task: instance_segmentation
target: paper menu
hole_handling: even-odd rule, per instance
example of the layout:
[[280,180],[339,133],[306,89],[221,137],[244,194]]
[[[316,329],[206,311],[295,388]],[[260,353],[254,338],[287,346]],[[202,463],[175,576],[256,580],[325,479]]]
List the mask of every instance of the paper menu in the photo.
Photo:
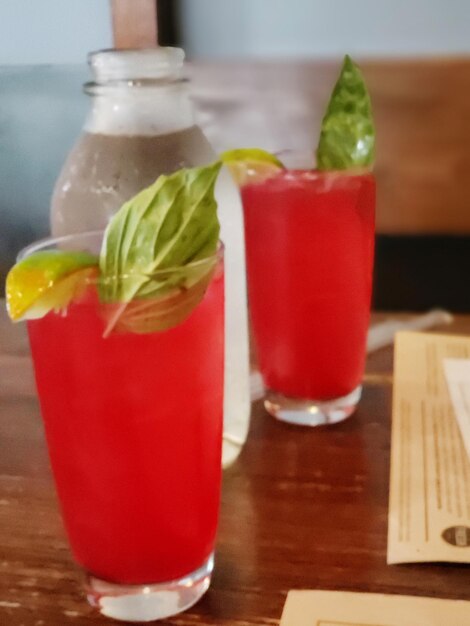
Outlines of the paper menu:
[[470,626],[470,602],[406,596],[345,592],[300,590],[289,592],[281,620],[280,626]]
[[470,460],[470,359],[444,359],[444,371],[449,392],[452,402],[455,416],[459,424],[461,433],[467,452],[468,457]]
[[405,332],[397,333],[395,344],[394,381],[392,421],[391,472],[387,563],[437,561],[470,562],[470,465],[453,409],[444,374],[444,358],[470,358],[470,338],[458,336]]

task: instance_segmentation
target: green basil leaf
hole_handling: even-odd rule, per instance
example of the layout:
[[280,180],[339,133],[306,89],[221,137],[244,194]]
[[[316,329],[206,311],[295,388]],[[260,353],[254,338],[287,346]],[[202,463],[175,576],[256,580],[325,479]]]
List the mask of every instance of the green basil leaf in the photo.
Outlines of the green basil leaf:
[[214,195],[214,186],[222,163],[217,162],[208,166],[181,170],[173,174],[160,176],[155,183],[124,204],[110,222],[105,232],[100,258],[100,297],[102,301],[125,303],[134,299],[160,296],[174,288],[191,286],[199,276],[200,270],[184,266],[195,261],[214,255],[217,249],[219,233],[219,222],[217,216],[217,205]]
[[139,297],[125,304],[115,303],[102,304],[102,309],[107,323],[104,335],[106,336],[111,332],[130,332],[139,334],[161,332],[180,324],[189,316],[197,305],[201,302],[210,283],[217,271],[216,262],[212,259],[206,259],[201,265],[200,277],[195,282],[187,281],[182,285],[172,288],[168,287],[159,293],[150,294],[155,297]]
[[322,124],[319,144],[317,150],[317,169],[322,170],[341,170],[358,167],[369,167],[373,165],[375,145],[375,132],[372,114],[370,98],[360,70],[350,57],[346,55],[340,75],[332,93]]

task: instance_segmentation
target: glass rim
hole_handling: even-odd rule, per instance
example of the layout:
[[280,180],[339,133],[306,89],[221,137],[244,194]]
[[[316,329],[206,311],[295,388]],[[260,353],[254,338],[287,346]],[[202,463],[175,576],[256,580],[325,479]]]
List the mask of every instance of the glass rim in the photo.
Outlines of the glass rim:
[[[166,277],[171,273],[185,271],[189,269],[197,269],[213,262],[219,263],[223,260],[225,247],[222,241],[219,238],[216,252],[209,256],[178,266],[171,266],[166,268],[162,268],[150,273],[138,272],[131,272],[107,276],[105,282],[109,282],[118,279],[135,278],[139,276],[150,279],[155,279],[162,276]],[[87,231],[54,237],[48,237],[37,240],[28,245],[19,251],[16,258],[16,262],[19,262],[36,252],[52,247],[56,248],[61,244],[71,243],[78,240],[82,239],[103,237],[105,230],[100,228],[99,230]],[[103,279],[99,277],[91,278],[87,282],[93,283]],[[86,250],[78,248],[72,250],[86,252]]]
[[285,165],[285,173],[293,172],[302,173],[312,178],[343,177],[350,177],[363,176],[369,174],[374,174],[374,167],[362,166],[357,166],[344,169],[320,170],[317,168],[316,155],[314,150],[305,148],[279,148],[272,153]]
[[340,169],[332,170],[320,170],[315,168],[301,167],[287,167],[279,172],[286,178],[303,178],[306,180],[320,180],[354,178],[361,178],[368,175],[374,175],[374,171],[367,168],[353,168],[341,170]]

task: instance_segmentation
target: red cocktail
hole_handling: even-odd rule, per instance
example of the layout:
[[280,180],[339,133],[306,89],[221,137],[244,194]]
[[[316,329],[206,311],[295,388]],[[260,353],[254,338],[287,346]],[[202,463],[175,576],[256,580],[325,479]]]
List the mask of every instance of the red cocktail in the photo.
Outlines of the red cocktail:
[[265,181],[246,184],[242,187],[245,222],[250,309],[260,369],[266,386],[269,390],[266,406],[276,417],[292,422],[313,425],[342,420],[353,411],[360,395],[360,385],[363,372],[371,295],[374,241],[375,183],[371,173],[320,172],[309,170],[285,170]]
[[[209,585],[217,523],[220,491],[223,402],[224,298],[222,259],[218,253],[215,272],[202,300],[185,321],[165,331],[140,334],[129,332],[113,332],[104,337],[110,314],[99,300],[96,286],[92,283],[80,298],[69,305],[65,315],[52,312],[41,319],[29,321],[28,326],[37,384],[52,465],[64,519],[73,552],[78,562],[91,574],[89,593],[104,613],[122,619],[145,619],[154,615],[152,601],[160,602],[159,617],[176,612],[195,602]],[[142,598],[142,584],[147,590],[149,609],[132,605],[134,592]]]

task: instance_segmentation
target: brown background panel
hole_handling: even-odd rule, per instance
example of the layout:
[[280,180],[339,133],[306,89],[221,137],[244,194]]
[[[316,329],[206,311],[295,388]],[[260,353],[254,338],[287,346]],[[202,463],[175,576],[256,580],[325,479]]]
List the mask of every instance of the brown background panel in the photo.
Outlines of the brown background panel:
[[449,61],[394,62],[364,65],[364,72],[370,86],[376,113],[378,137],[377,155],[378,207],[378,228],[381,233],[410,232],[459,233],[463,231],[470,234],[470,152],[468,148],[470,140],[470,59]]
[[[470,233],[470,149],[470,59],[431,60],[414,61],[365,61],[361,63],[372,96],[377,128],[377,159],[376,170],[378,186],[377,228],[379,233]],[[288,148],[308,149],[316,144],[322,115],[338,70],[339,60],[327,62],[312,61],[224,63],[194,62],[190,69],[195,97],[202,124],[217,148],[258,144],[273,150]]]
[[[390,60],[360,61],[372,97],[377,129],[377,157],[378,205],[377,230],[382,234],[420,233],[462,234],[470,231],[470,149],[470,59]],[[340,64],[340,59],[334,61],[313,61],[193,62],[188,71],[193,81],[192,89],[201,124],[217,149],[236,146],[257,145],[273,150],[287,148],[312,149],[317,141],[321,119]]]
[[111,8],[114,46],[117,48],[128,48],[151,47],[157,45],[157,9],[156,0],[111,0]]
[[[412,233],[457,234],[470,233],[470,179],[467,175],[470,163],[470,57],[461,58],[405,60],[365,60],[360,63],[372,96],[377,128],[378,232],[384,234]],[[338,61],[307,61],[271,62],[249,61],[232,63],[212,62],[195,62],[188,72],[194,77],[194,92],[201,123],[217,148],[257,144],[272,149],[313,147],[316,143],[322,115],[338,69]],[[177,40],[177,4],[162,0],[111,0],[115,45],[119,47],[142,47],[155,45],[157,41],[157,11],[160,35],[165,32],[164,44]]]

